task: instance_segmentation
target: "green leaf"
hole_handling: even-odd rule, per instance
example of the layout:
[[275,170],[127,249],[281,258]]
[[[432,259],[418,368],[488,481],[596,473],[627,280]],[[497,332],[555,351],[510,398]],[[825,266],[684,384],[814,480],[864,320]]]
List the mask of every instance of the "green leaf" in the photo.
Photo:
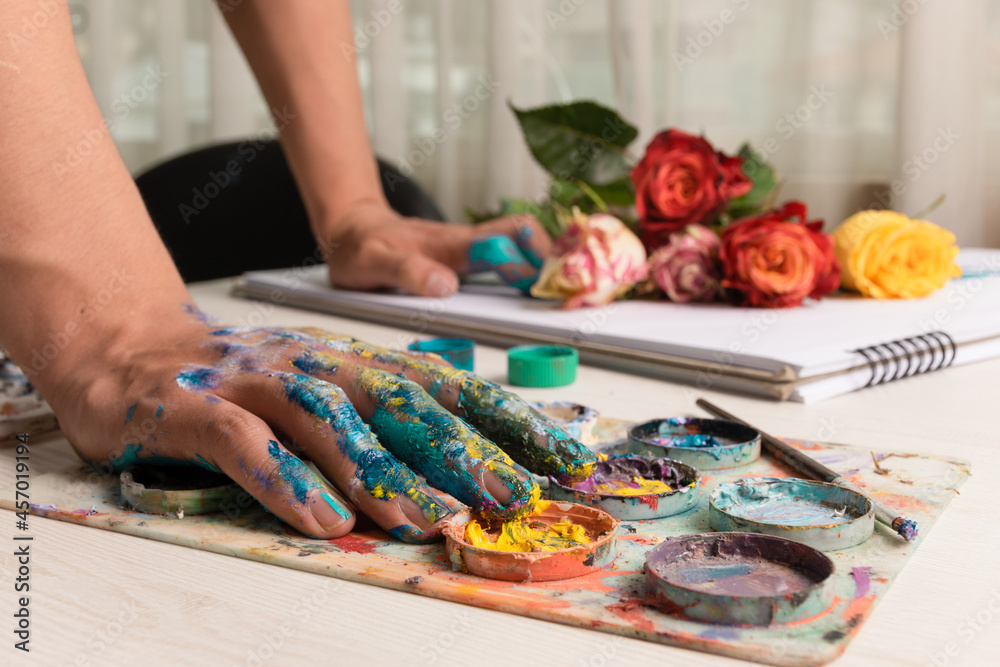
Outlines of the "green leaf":
[[499,210],[480,212],[465,210],[466,215],[473,224],[478,224],[509,215],[528,214],[534,216],[549,235],[554,239],[562,233],[564,227],[557,218],[556,213],[551,202],[546,202],[541,205],[531,200],[515,198],[501,198]]
[[591,186],[607,185],[628,177],[630,169],[624,154],[625,149],[637,136],[638,130],[622,118],[613,110],[590,101],[521,110],[509,104],[519,122],[530,151],[539,164],[557,179],[565,180],[578,179]]
[[635,194],[632,182],[630,178],[626,178],[604,185],[591,185],[592,189],[610,206],[632,206],[635,202]]
[[749,144],[745,144],[740,148],[739,156],[743,158],[743,171],[754,185],[747,194],[731,200],[726,210],[726,215],[733,220],[758,213],[764,208],[769,196],[776,186],[778,181],[775,171],[770,165],[766,163],[761,155],[752,149]]

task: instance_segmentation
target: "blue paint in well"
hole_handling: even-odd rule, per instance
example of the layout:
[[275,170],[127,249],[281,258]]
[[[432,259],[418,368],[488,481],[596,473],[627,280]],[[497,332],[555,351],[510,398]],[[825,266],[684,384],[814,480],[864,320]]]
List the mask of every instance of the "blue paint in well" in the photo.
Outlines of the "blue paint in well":
[[753,521],[794,526],[835,526],[853,522],[857,515],[848,509],[846,504],[830,503],[831,490],[826,487],[802,480],[790,479],[752,478],[738,480],[732,483],[722,485],[712,494],[711,501],[722,511]]
[[133,403],[128,407],[126,411],[125,422],[127,425],[133,419],[135,411],[137,407],[137,403]]
[[468,339],[454,338],[437,338],[411,343],[407,348],[413,351],[428,352],[440,355],[459,369],[469,371],[474,371],[474,342]]

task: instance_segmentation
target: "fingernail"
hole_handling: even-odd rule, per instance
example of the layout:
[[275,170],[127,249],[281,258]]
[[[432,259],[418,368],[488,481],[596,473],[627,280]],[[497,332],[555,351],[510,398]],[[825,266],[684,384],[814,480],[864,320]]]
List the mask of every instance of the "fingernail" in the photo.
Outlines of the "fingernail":
[[351,518],[351,514],[345,505],[326,490],[319,489],[311,492],[309,506],[314,518],[322,528],[329,530]]
[[415,491],[405,496],[400,496],[398,500],[398,506],[400,510],[414,525],[422,530],[428,530],[442,519],[449,516],[453,513],[442,501],[431,495],[419,491]]
[[458,288],[458,282],[455,275],[444,271],[433,272],[425,285],[425,293],[427,296],[438,297],[448,296],[456,292]]
[[501,460],[492,460],[488,465],[482,476],[483,485],[493,498],[501,505],[506,507],[527,502],[538,488],[534,481],[528,473]]

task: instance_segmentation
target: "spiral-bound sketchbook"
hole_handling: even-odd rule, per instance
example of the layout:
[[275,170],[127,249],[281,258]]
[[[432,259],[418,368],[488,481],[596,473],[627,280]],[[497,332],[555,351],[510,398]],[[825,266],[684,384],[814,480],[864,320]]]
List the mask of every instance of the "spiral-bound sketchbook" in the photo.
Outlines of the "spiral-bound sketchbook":
[[737,308],[724,304],[678,304],[665,301],[623,301],[600,308],[561,310],[558,303],[527,298],[512,288],[486,281],[467,282],[458,294],[444,299],[414,297],[395,293],[367,293],[329,288],[324,267],[250,272],[238,279],[236,294],[401,327],[421,336],[440,335],[468,337],[489,344],[505,346],[529,342],[570,344],[579,349],[583,362],[713,388],[793,401],[810,402],[952,366],[1000,356],[1000,250],[965,250],[959,260],[965,275],[927,298],[914,300],[875,300],[842,293],[797,308],[774,310]]

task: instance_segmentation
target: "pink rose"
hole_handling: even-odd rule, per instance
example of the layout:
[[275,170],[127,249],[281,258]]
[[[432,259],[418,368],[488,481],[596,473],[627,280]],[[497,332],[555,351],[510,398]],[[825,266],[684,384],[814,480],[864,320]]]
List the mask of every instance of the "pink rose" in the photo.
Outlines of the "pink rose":
[[619,220],[613,216],[599,213],[588,216],[575,209],[569,228],[555,241],[552,255],[545,260],[539,279],[531,289],[531,295],[538,298],[563,299],[563,308],[604,305],[625,294],[632,286],[648,277],[645,249],[641,241]]
[[700,225],[689,225],[671,234],[667,243],[655,251],[649,258],[649,266],[654,280],[672,301],[683,303],[692,302],[707,302],[715,300],[720,291],[720,275],[718,257],[720,239],[712,230]]

